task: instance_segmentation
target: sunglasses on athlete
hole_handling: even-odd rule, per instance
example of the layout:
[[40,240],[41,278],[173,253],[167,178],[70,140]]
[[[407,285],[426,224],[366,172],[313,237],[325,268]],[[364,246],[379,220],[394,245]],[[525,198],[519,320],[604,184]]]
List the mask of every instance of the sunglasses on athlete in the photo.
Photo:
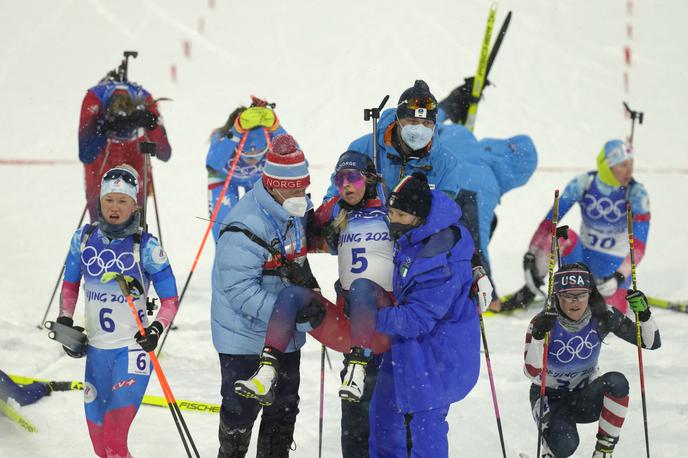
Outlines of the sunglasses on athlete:
[[133,186],[137,186],[137,180],[135,176],[130,172],[126,170],[120,169],[115,169],[105,173],[107,174],[103,177],[103,181],[121,179],[127,183]]
[[365,180],[365,175],[363,171],[357,170],[345,170],[336,174],[334,178],[334,182],[337,187],[342,187],[345,181],[350,184],[357,185]]

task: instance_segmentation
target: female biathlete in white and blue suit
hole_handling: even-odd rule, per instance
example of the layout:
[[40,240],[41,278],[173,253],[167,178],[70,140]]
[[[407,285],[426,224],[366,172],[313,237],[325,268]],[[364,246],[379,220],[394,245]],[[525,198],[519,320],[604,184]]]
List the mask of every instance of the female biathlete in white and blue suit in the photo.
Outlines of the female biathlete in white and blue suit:
[[[77,230],[72,238],[61,293],[60,312],[56,322],[73,327],[73,318],[82,277],[84,281],[86,326],[88,341],[84,389],[85,412],[90,437],[96,454],[101,458],[130,457],[127,442],[128,431],[142,401],[150,376],[150,363],[147,353],[155,349],[159,336],[172,321],[179,306],[175,278],[165,252],[155,237],[140,229],[140,214],[137,209],[138,175],[134,169],[124,164],[107,171],[101,182],[99,221]],[[141,338],[135,319],[117,283],[102,277],[109,273],[124,274],[130,286],[139,317],[146,328],[146,336]],[[162,304],[155,320],[148,326],[145,295],[152,280]],[[71,357],[85,356],[66,350]]]

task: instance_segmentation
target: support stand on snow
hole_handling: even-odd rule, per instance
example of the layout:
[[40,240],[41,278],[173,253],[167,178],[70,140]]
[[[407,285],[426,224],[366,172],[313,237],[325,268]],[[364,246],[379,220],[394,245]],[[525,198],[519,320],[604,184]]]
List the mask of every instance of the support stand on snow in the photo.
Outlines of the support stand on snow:
[[[368,109],[364,109],[364,121],[368,121],[372,119],[373,129],[373,157],[372,157],[376,172],[378,171],[377,154],[377,123],[381,112],[390,97],[387,94],[383,99],[378,107]],[[384,196],[380,196],[381,199]]]
[[631,133],[629,138],[629,142],[632,148],[633,145],[634,133],[635,122],[637,118],[639,124],[643,125],[644,116],[644,112],[636,111],[631,109],[626,102],[622,102],[626,111],[629,115],[631,119]]

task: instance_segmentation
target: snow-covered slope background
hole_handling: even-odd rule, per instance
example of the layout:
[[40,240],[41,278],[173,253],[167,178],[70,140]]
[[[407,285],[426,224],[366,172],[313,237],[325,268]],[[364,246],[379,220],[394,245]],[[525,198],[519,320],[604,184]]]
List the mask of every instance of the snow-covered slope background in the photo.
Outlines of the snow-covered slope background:
[[[71,360],[37,328],[84,203],[82,166],[77,162],[77,129],[79,109],[84,92],[119,62],[123,49],[139,50],[139,58],[130,62],[130,78],[141,83],[156,96],[174,99],[160,104],[174,153],[169,163],[154,162],[164,241],[181,289],[202,237],[207,215],[205,160],[210,130],[224,123],[229,112],[255,94],[275,102],[284,127],[298,139],[312,164],[313,198],[319,203],[335,160],[351,141],[370,130],[361,109],[377,105],[387,93],[393,102],[417,78],[425,79],[439,99],[475,71],[489,2],[477,0],[342,2],[265,0],[257,2],[210,0],[168,1],[30,0],[0,3],[0,235],[0,368],[8,372],[54,379],[82,379],[83,360]],[[494,30],[510,9],[515,13],[478,115],[476,136],[504,137],[522,133],[531,134],[539,151],[539,169],[527,185],[506,195],[498,209],[499,225],[490,248],[498,290],[506,294],[522,285],[521,258],[531,235],[550,204],[554,188],[563,187],[573,174],[593,167],[596,154],[607,139],[626,137],[631,123],[623,117],[622,100],[646,114],[645,124],[636,127],[636,178],[645,184],[651,196],[652,222],[647,255],[638,269],[639,287],[652,295],[673,299],[688,299],[683,265],[688,251],[685,209],[688,180],[684,112],[688,104],[688,50],[682,28],[688,5],[681,1],[635,0],[502,0]],[[659,351],[644,353],[651,449],[655,457],[684,456],[688,398],[683,387],[688,371],[684,348],[688,338],[688,315],[655,309],[664,345]],[[171,335],[161,362],[177,398],[220,403],[218,358],[211,344],[209,322],[211,243],[201,258],[178,316],[179,330]],[[494,318],[486,321],[508,456],[535,454],[536,434],[527,399],[528,383],[521,370],[523,339],[530,313]],[[40,430],[32,435],[0,417],[0,456],[92,456],[79,392],[57,393],[21,410]],[[450,411],[450,456],[501,456],[485,367],[477,387]],[[602,370],[622,370],[631,381],[631,405],[616,454],[621,457],[645,456],[636,349],[610,337],[600,360]],[[311,339],[302,352],[301,412],[297,420],[295,457],[317,457],[318,425],[319,348]],[[185,456],[167,409],[143,406],[131,430],[129,447],[136,457]],[[324,457],[339,456],[338,354],[331,353],[335,369],[326,371]],[[203,457],[216,455],[218,415],[188,412],[184,415]],[[336,259],[321,254],[312,258],[327,296],[336,277]],[[581,426],[581,445],[575,457],[591,456],[596,425]],[[16,165],[16,160],[55,161],[40,165]],[[632,49],[631,67],[624,64],[624,45]],[[577,209],[563,221],[577,228]],[[190,41],[190,58],[184,58],[182,41]],[[148,393],[162,393],[154,376]],[[171,81],[170,66],[176,65],[178,82]],[[624,70],[628,73],[629,93],[624,92]]]

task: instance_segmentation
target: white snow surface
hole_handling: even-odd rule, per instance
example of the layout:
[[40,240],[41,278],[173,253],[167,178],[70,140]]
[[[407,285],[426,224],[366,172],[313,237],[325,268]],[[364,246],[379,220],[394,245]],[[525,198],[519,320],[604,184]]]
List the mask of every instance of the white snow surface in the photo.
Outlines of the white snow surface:
[[[137,49],[141,55],[130,63],[130,78],[143,84],[154,96],[174,99],[160,104],[174,152],[169,163],[154,162],[164,241],[181,290],[205,230],[207,214],[205,160],[210,130],[224,123],[229,112],[254,94],[276,102],[279,118],[300,143],[311,163],[313,199],[319,203],[335,160],[351,141],[371,130],[362,118],[362,108],[376,106],[385,94],[391,95],[389,107],[416,78],[425,79],[440,99],[475,71],[489,2],[476,0],[423,2],[403,0],[328,2],[309,0],[240,2],[197,0],[179,1],[28,0],[2,3],[0,21],[0,162],[15,159],[56,160],[55,165],[0,165],[1,228],[0,368],[7,372],[53,379],[82,379],[84,361],[70,359],[38,327],[84,202],[82,166],[77,160],[77,124],[83,93],[119,62],[122,50]],[[575,173],[593,168],[596,154],[607,139],[626,137],[631,122],[623,117],[622,100],[646,113],[645,124],[636,127],[636,178],[647,186],[653,206],[647,255],[638,268],[638,284],[648,295],[687,300],[688,285],[681,271],[688,243],[684,197],[688,191],[688,162],[684,135],[688,49],[682,23],[688,11],[687,2],[648,0],[502,0],[494,30],[510,9],[514,15],[478,115],[476,135],[498,137],[529,133],[538,147],[540,168],[526,186],[507,194],[498,210],[499,225],[490,248],[498,291],[507,293],[522,285],[521,259],[531,235],[552,201],[554,188],[562,188]],[[657,309],[653,311],[662,333],[662,349],[643,353],[651,451],[654,457],[685,456],[688,403],[683,384],[688,374],[684,346],[688,340],[688,315]],[[219,403],[220,370],[209,327],[212,241],[201,257],[178,316],[179,329],[170,336],[161,363],[177,398]],[[523,339],[531,312],[511,317],[494,317],[485,321],[508,457],[524,452],[535,457],[536,433],[527,398],[530,383],[522,373]],[[0,417],[0,457],[94,456],[87,433],[80,392],[56,393],[20,411],[40,429],[33,435]],[[501,457],[485,362],[475,390],[449,410],[450,457]],[[631,383],[631,402],[616,457],[644,457],[643,425],[636,348],[611,336],[601,355],[600,369],[624,371]],[[294,457],[318,457],[320,346],[311,338],[303,349],[300,413],[297,420]],[[128,438],[133,456],[186,456],[167,409],[142,406]],[[323,457],[340,456],[340,410],[337,392],[341,356],[330,351],[334,369],[326,369]],[[184,416],[202,456],[216,456],[218,415],[185,412]],[[335,258],[319,254],[311,258],[326,296],[332,297],[337,268]],[[575,457],[591,456],[597,424],[579,426],[581,441]],[[631,45],[630,93],[623,89],[623,45]],[[576,228],[580,221],[576,209],[564,221]],[[191,58],[183,57],[182,40],[191,41]],[[148,393],[163,395],[154,375]],[[177,65],[178,83],[171,82],[170,65]],[[627,37],[627,24],[634,26],[632,40]],[[249,456],[255,455],[256,428]],[[57,317],[56,301],[48,318]],[[202,17],[205,32],[197,30]],[[84,309],[80,300],[77,320]]]

